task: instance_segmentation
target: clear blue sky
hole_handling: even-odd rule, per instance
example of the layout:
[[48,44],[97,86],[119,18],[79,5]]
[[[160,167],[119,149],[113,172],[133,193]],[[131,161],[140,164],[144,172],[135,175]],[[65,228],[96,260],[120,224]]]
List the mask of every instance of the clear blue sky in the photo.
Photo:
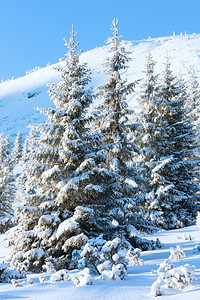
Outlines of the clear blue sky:
[[119,18],[119,30],[125,40],[136,40],[150,37],[155,37],[172,35],[173,30],[178,34],[185,31],[188,33],[200,33],[200,0],[91,0],[0,0],[0,80],[15,77],[23,76],[26,70],[32,69],[36,66],[45,66],[48,62],[53,63],[57,62],[60,57],[63,57],[66,50],[64,46],[63,37],[69,38],[72,23],[78,33],[78,38],[81,47],[84,51],[89,50],[97,46],[102,46],[110,33],[110,27],[113,17]]

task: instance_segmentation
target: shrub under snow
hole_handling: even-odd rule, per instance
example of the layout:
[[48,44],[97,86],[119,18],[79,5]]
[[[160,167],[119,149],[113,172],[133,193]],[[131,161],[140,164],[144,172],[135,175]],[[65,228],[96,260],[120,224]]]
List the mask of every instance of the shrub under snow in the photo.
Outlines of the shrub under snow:
[[160,266],[156,273],[158,277],[156,281],[153,284],[151,288],[151,294],[156,297],[156,296],[160,296],[162,295],[161,288],[162,284],[166,284],[168,288],[174,288],[180,290],[184,289],[187,286],[191,284],[195,279],[194,274],[195,266],[191,266],[188,264],[183,265],[185,266],[176,267],[175,269],[174,265],[169,262],[169,260],[164,260],[164,261]]
[[126,266],[123,265],[125,264],[119,264],[115,265],[113,264],[111,269],[110,265],[108,265],[108,268],[102,272],[101,277],[104,280],[125,280],[127,277],[127,270]]
[[78,269],[89,268],[92,274],[101,274],[102,279],[108,279],[115,280],[119,279],[122,280],[126,279],[127,275],[127,268],[128,264],[133,266],[134,265],[142,265],[143,261],[140,257],[141,250],[138,248],[134,249],[130,243],[125,240],[121,240],[120,238],[116,238],[110,241],[106,241],[100,237],[88,240],[87,244],[82,247],[81,250],[74,250],[72,254],[72,265],[78,265]]
[[39,279],[40,283],[44,283],[48,281],[47,280],[44,276],[40,276]]
[[161,288],[161,284],[162,280],[161,281],[159,277],[153,284],[151,288],[151,292],[152,296],[156,297],[158,296],[162,296]]
[[[81,271],[77,273],[72,274],[70,273],[65,269],[57,271],[57,272],[50,277],[50,281],[54,283],[54,282],[65,281],[71,281],[76,285],[90,285],[92,284],[94,280],[92,276],[90,274],[90,269],[88,268],[86,268]],[[45,282],[43,280],[43,278],[41,282]]]
[[71,278],[67,270],[63,269],[64,270],[60,270],[58,271],[50,277],[50,281],[52,282],[65,281],[70,281],[71,279]]
[[169,259],[179,260],[185,258],[185,254],[182,248],[181,248],[178,244],[176,248],[171,247],[170,249],[170,253],[171,253],[169,257]]
[[5,283],[9,283],[13,280],[24,278],[26,277],[26,273],[24,272],[20,273],[20,272],[14,269],[11,269],[7,263],[0,263],[0,283],[4,282]]
[[77,261],[79,269],[89,268],[92,274],[101,274],[102,279],[108,279],[115,280],[119,279],[121,280],[126,279],[127,275],[127,266],[130,262],[131,265],[138,265],[142,264],[142,260],[139,258],[141,250],[139,249],[134,249],[127,241],[116,238],[111,241],[106,241],[101,238],[97,238],[88,240],[87,244],[83,246],[81,250],[75,250],[72,254],[72,262],[75,266]]
[[94,279],[90,274],[90,269],[88,268],[86,268],[84,269],[78,273],[72,275],[71,278],[71,279],[75,285],[92,285],[94,280]]
[[144,263],[142,259],[140,258],[141,250],[138,248],[136,248],[132,250],[128,250],[127,255],[126,253],[126,257],[129,261],[129,265],[135,266],[136,265],[143,265]]

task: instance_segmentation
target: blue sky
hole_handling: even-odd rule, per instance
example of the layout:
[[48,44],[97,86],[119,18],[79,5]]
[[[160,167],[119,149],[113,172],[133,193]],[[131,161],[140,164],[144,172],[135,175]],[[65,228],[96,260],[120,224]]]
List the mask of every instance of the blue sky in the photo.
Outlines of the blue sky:
[[89,50],[95,47],[102,46],[110,33],[110,27],[113,17],[119,18],[119,31],[125,40],[135,40],[148,38],[149,36],[155,37],[172,35],[173,30],[177,35],[181,32],[194,33],[192,32],[200,33],[200,23],[199,19],[200,7],[200,0],[104,0],[37,0],[0,0],[0,80],[15,77],[23,76],[26,70],[32,69],[36,66],[45,66],[48,62],[53,63],[57,62],[60,57],[63,57],[67,49],[64,46],[63,37],[69,38],[72,23],[74,24],[80,42],[80,46],[84,51]]

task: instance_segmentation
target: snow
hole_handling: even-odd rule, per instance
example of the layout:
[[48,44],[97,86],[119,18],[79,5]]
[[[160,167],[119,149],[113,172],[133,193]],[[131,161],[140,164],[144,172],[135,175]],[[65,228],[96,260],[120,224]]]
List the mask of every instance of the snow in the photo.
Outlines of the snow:
[[125,181],[125,183],[129,184],[130,185],[135,188],[139,187],[138,186],[137,183],[133,180],[129,178],[128,177]]
[[55,166],[48,170],[44,172],[43,171],[42,178],[44,181],[49,179],[50,178],[54,175],[55,175],[60,172],[59,167],[60,166],[56,165]]
[[59,237],[66,233],[67,232],[72,232],[76,231],[77,228],[78,230],[78,223],[72,218],[74,217],[70,218],[62,222],[59,226],[56,233],[56,238],[59,239]]
[[102,193],[103,191],[103,189],[98,185],[96,185],[90,184],[86,186],[84,190],[86,192],[94,191],[98,193]]
[[[53,105],[47,93],[47,84],[59,80],[59,73],[54,69],[58,64],[41,68],[23,77],[0,83],[0,105],[1,109],[0,126],[5,135],[9,134],[13,141],[19,130],[24,138],[29,129],[27,127],[29,124],[43,122],[46,118],[33,109],[36,107],[52,107]],[[124,41],[126,50],[132,52],[131,57],[130,66],[127,71],[126,77],[129,83],[143,77],[143,73],[146,57],[150,51],[156,63],[155,72],[161,74],[164,69],[164,59],[168,54],[172,63],[172,69],[175,75],[179,75],[180,71],[183,78],[189,81],[189,73],[195,67],[198,79],[200,76],[200,58],[199,54],[200,48],[200,34],[193,34],[185,36],[172,36],[161,38],[157,38],[138,41]],[[93,70],[91,86],[101,85],[105,82],[105,77],[102,73],[102,64],[108,53],[108,46],[97,48],[90,51],[83,53],[80,58],[81,62],[88,62],[88,66]],[[137,100],[138,96],[138,87],[135,88],[135,93],[129,96],[127,101],[130,107],[136,110],[140,110]],[[102,101],[99,99],[95,101],[94,105],[98,104],[97,101]]]
[[[157,280],[157,276],[156,272],[161,264],[167,259],[174,265],[174,269],[167,268],[171,276],[177,276],[188,273],[188,282],[192,281],[186,288],[179,290],[173,288],[169,288],[163,283],[155,283],[153,289],[157,289],[160,284],[163,294],[161,300],[173,299],[180,300],[188,300],[186,299],[198,300],[200,292],[200,252],[197,248],[194,250],[195,246],[200,243],[200,228],[196,225],[194,226],[168,231],[163,230],[152,235],[144,236],[149,239],[154,239],[159,238],[164,246],[161,249],[142,252],[140,258],[142,258],[144,264],[132,266],[128,266],[128,276],[126,280],[102,280],[100,276],[91,276],[87,269],[80,272],[76,270],[73,271],[61,270],[56,273],[28,274],[27,279],[21,279],[14,284],[8,283],[1,283],[0,288],[0,299],[22,299],[41,300],[45,299],[52,300],[56,299],[63,300],[96,300],[94,299],[103,300],[132,300],[155,299],[151,294],[151,288],[153,284]],[[182,248],[186,256],[179,260],[169,260],[170,250],[171,247],[176,248],[177,244]],[[1,260],[3,260],[2,252],[5,256],[7,251],[2,243],[6,236],[1,235],[0,238],[1,242],[0,246]],[[192,240],[183,238],[190,235]],[[55,277],[59,277],[62,281],[57,281]],[[55,280],[49,280],[52,275]],[[69,280],[69,277],[74,278],[74,280]],[[193,264],[197,268],[194,270]],[[163,272],[163,267],[159,272]],[[193,280],[194,275],[197,280]]]

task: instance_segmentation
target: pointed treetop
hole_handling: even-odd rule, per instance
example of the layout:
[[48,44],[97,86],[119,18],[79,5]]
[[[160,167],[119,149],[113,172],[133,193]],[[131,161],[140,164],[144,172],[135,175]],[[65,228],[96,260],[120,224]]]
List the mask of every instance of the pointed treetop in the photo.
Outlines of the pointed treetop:
[[173,85],[173,80],[174,82],[175,78],[172,73],[171,66],[170,58],[168,54],[168,51],[167,53],[167,57],[166,55],[165,63],[164,78],[163,77],[164,83],[168,89],[171,86],[169,85]]
[[114,31],[114,35],[116,35],[118,32],[118,28],[117,27],[119,23],[119,20],[117,18],[113,18],[111,29],[112,30]]
[[150,51],[149,51],[147,56],[146,57],[146,65],[145,63],[146,70],[144,71],[143,72],[147,74],[154,73],[154,68],[156,63],[155,62],[153,59],[153,57]]
[[121,41],[122,35],[119,36],[118,33],[118,29],[117,27],[119,22],[118,19],[114,18],[112,22],[112,24],[110,30],[114,31],[113,32],[113,36],[108,38],[106,41],[107,44],[111,44],[115,46],[113,47],[117,49],[120,39]]
[[74,33],[74,26],[72,23],[72,27],[71,36],[69,40],[69,43],[64,37],[63,39],[65,42],[65,46],[67,46],[70,51],[66,54],[65,55],[65,56],[69,56],[71,53],[71,55],[75,54],[75,51],[78,46],[79,46],[79,42],[75,42],[75,38],[77,34],[77,32]]

